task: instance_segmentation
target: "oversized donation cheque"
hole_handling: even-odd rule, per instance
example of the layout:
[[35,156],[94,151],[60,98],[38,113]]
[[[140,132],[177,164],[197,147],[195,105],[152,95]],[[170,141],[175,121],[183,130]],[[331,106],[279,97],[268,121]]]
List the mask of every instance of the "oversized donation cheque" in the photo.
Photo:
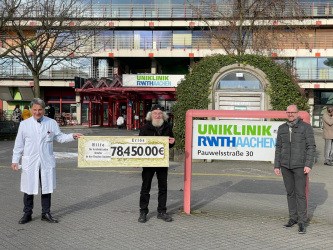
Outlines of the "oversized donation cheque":
[[79,138],[78,145],[78,167],[158,167],[169,167],[169,137],[155,136],[132,136],[130,137],[126,136],[84,136]]

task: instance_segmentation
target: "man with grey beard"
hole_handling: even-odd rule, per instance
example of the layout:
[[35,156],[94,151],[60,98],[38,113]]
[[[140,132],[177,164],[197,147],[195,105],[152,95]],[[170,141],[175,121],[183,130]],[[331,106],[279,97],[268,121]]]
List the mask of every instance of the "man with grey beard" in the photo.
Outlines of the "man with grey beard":
[[[149,203],[151,186],[153,175],[154,177],[155,171],[158,181],[158,204],[157,211],[158,213],[157,218],[165,221],[166,222],[171,222],[173,219],[166,212],[167,191],[167,187],[168,167],[143,167],[142,176],[142,185],[140,195],[140,216],[138,220],[139,222],[144,223],[147,221],[147,215],[149,211],[148,207]],[[161,106],[157,104],[152,107],[151,112],[148,113],[146,118],[147,122],[140,130],[139,136],[169,136],[169,148],[173,148],[175,140],[173,136],[172,128],[167,121],[168,117],[166,113],[163,111]]]

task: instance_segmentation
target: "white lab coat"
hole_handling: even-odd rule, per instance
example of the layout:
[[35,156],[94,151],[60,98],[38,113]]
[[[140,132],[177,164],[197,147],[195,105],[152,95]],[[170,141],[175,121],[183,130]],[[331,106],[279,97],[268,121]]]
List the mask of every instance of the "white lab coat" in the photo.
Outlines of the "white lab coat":
[[53,153],[53,139],[60,143],[74,141],[73,134],[63,134],[55,120],[44,116],[42,121],[40,124],[33,116],[21,122],[20,124],[13,151],[12,163],[19,163],[21,157],[22,155],[21,191],[30,195],[34,194],[38,194],[39,184],[39,170],[41,170],[42,193],[44,194],[53,193],[53,191],[56,187],[56,179],[55,168],[56,164],[55,157]]

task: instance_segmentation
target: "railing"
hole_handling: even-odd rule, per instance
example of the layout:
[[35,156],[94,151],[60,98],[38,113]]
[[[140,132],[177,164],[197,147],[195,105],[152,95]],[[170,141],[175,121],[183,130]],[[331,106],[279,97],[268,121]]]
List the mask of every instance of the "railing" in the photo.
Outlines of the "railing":
[[[113,69],[97,69],[89,67],[88,68],[80,67],[76,68],[62,67],[54,67],[44,72],[39,78],[41,80],[72,80],[76,77],[89,78],[99,78],[103,77],[112,78],[113,76]],[[0,66],[0,79],[12,79],[29,80],[33,79],[31,72],[27,68],[22,66],[12,67],[4,66]]]
[[20,123],[18,122],[14,122],[9,120],[5,120],[5,121],[0,120],[0,140],[7,139],[15,139],[16,133],[17,135],[18,128]]
[[[221,14],[226,17],[230,17],[232,12],[233,5],[229,3],[214,4],[216,3],[208,4],[203,4],[195,5],[192,7],[186,4],[98,4],[74,6],[69,10],[70,15],[74,18],[124,19],[189,19],[198,18],[198,13],[194,10],[197,8],[201,11],[201,15],[207,18],[220,18]],[[304,15],[307,17],[323,17],[328,18],[333,17],[332,3],[328,1],[314,2],[308,1],[310,2],[302,2],[302,6],[289,5],[284,9],[279,10],[265,9],[267,15],[278,18],[286,18]],[[43,16],[45,11],[37,6],[34,10],[30,11],[27,17],[34,18],[41,16]]]
[[[194,49],[198,50],[205,49],[220,49],[222,48],[218,40],[209,36],[207,31],[207,35],[198,37],[192,33],[176,34],[179,36],[154,36],[154,33],[150,36],[141,36],[135,34],[131,36],[95,36],[94,49],[105,50],[111,49],[116,50],[124,49],[131,50],[145,50],[176,49]],[[306,49],[310,50],[315,49],[324,49],[333,48],[333,30],[326,30],[322,32],[319,31],[316,33],[310,29],[307,34],[298,37],[293,34],[287,34],[281,35],[278,39],[274,39],[269,43],[270,49],[276,49],[280,50],[289,49]],[[255,44],[249,43],[249,48],[255,47]]]
[[[87,68],[84,72],[79,68],[73,69],[63,68],[60,70],[53,70],[51,69],[41,76],[39,80],[74,80],[75,77],[81,77],[86,79],[91,78],[97,78],[95,79],[104,78],[113,78],[114,74],[113,69],[95,70],[97,69]],[[303,68],[295,69],[295,73],[299,80],[310,81],[333,81],[333,68],[326,67],[326,68],[320,67],[322,68]],[[29,72],[21,66],[22,67],[14,67],[8,68],[4,67],[0,67],[0,79],[26,80],[33,80],[31,73],[27,73]],[[23,71],[26,74],[22,74]]]
[[300,69],[294,70],[299,80],[310,81],[321,81],[319,82],[333,81],[333,68],[304,68]]
[[[134,34],[129,36],[128,35],[124,36],[110,31],[110,35],[108,36],[97,35],[92,38],[92,42],[79,49],[76,54],[88,53],[87,55],[98,51],[117,50],[157,50],[155,51],[166,49],[170,50],[179,49],[183,50],[190,49],[194,49],[198,51],[202,49],[208,49],[213,50],[222,48],[218,40],[210,36],[208,32],[203,32],[199,35],[195,32],[184,31],[184,33],[175,33],[171,36],[165,36],[155,35],[153,30],[150,35],[143,35],[134,31]],[[301,49],[306,49],[310,51],[314,49],[329,49],[333,48],[333,30],[328,30],[308,30],[302,34],[298,34],[283,32],[270,41],[267,39],[269,49],[283,50],[286,49],[292,49],[296,50]],[[247,48],[251,49],[257,47],[251,40]],[[10,38],[3,36],[0,39],[9,40]],[[1,41],[0,43],[0,49],[2,46]],[[261,48],[264,50],[267,48]]]

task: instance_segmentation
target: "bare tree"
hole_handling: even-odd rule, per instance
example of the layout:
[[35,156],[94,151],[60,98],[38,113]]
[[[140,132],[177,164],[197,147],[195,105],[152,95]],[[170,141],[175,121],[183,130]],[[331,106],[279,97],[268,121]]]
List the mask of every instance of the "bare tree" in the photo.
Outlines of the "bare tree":
[[1,34],[4,32],[7,25],[10,20],[12,20],[13,16],[20,4],[20,0],[0,0],[0,30]]
[[200,20],[201,20],[213,39],[213,44],[222,47],[226,54],[234,54],[241,55],[247,53],[261,54],[261,55],[269,53],[281,47],[281,42],[293,35],[293,39],[298,40],[301,44],[303,34],[302,30],[306,27],[302,23],[305,16],[305,12],[299,2],[299,0],[230,0],[217,4],[212,4],[204,0],[199,0],[199,3],[193,4],[191,0],[187,0],[191,8]]
[[90,21],[84,21],[84,16],[87,6],[79,0],[29,0],[19,7],[19,11],[23,12],[28,8],[30,13],[22,18],[13,18],[10,22],[10,26],[11,30],[6,34],[5,44],[15,49],[10,51],[10,56],[13,57],[30,70],[34,81],[34,91],[35,97],[40,97],[40,89],[39,80],[41,75],[52,67],[66,61],[70,60],[74,57],[84,57],[96,51],[92,44],[93,38],[96,32],[97,23]]
[[[29,9],[27,8],[22,12],[18,11],[22,3],[22,0],[0,0],[0,42],[1,44],[0,49],[1,47],[0,54],[0,58],[2,58],[6,56],[12,51],[19,47],[19,43],[14,46],[4,46],[4,44],[3,40],[7,38],[6,37],[7,32],[11,29],[8,26],[13,19],[16,18],[22,18],[29,13]],[[24,45],[30,42],[36,38],[33,38],[28,40],[24,41]]]

